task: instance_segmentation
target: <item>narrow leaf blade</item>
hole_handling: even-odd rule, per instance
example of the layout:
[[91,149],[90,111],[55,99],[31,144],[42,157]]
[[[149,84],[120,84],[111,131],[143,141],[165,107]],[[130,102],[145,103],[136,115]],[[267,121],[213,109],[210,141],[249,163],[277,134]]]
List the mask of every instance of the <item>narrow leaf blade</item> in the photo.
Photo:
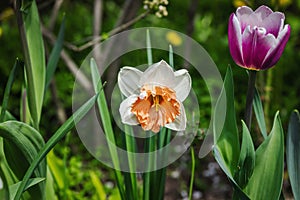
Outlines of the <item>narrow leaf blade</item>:
[[12,70],[11,70],[7,84],[5,90],[2,105],[1,113],[0,118],[0,122],[3,122],[5,118],[7,107],[9,99],[9,97],[13,82],[15,78],[16,74],[17,67],[18,68],[20,68],[22,64],[21,63],[18,59],[17,59],[14,65]]
[[[28,183],[25,188],[26,190],[35,185],[36,185],[45,180],[45,178],[43,178],[37,177],[39,178],[35,178],[29,179]],[[16,193],[18,188],[21,183],[22,182],[19,182],[13,185],[9,186],[10,196],[10,200],[14,200],[15,198]]]
[[262,104],[258,90],[256,88],[253,102],[253,106],[256,118],[261,132],[265,140],[267,137],[267,132],[265,120],[264,113],[263,109]]
[[57,67],[58,62],[60,57],[60,53],[62,49],[63,45],[65,28],[65,18],[63,18],[62,24],[61,24],[58,36],[54,46],[49,57],[49,60],[47,64],[46,77],[46,89],[47,89],[50,83],[55,71]]

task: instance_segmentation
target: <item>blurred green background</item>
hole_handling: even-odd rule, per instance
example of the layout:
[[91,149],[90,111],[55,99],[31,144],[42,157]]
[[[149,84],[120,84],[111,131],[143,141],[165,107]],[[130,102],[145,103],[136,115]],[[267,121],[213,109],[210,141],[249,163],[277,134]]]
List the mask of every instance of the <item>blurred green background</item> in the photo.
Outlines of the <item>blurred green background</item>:
[[[154,10],[128,28],[134,28],[151,26],[168,28],[189,35],[205,48],[215,62],[223,77],[228,66],[232,66],[234,74],[236,105],[238,120],[242,119],[247,86],[247,76],[246,71],[235,64],[230,56],[227,39],[227,25],[230,14],[236,10],[237,6],[249,5],[254,9],[260,5],[265,4],[276,10],[284,12],[286,16],[286,23],[291,24],[291,37],[280,60],[274,68],[268,71],[259,72],[257,86],[261,94],[266,111],[266,118],[271,121],[276,111],[280,110],[281,117],[285,128],[290,114],[293,109],[300,109],[300,81],[299,76],[300,50],[300,0],[259,0],[253,1],[225,0],[170,0],[167,8],[168,16],[159,18]],[[57,35],[64,15],[66,24],[65,37],[65,51],[78,67],[92,49],[91,47],[81,51],[75,51],[69,48],[70,44],[79,46],[83,44],[93,36],[94,20],[94,0],[37,0],[42,25],[50,34]],[[100,177],[105,186],[106,193],[116,194],[112,171],[107,168],[90,156],[81,143],[76,134],[72,133],[74,137],[70,137],[56,147],[55,152],[58,157],[63,157],[66,151],[70,174],[69,196],[73,199],[85,199],[93,196],[93,188],[90,178],[91,171]],[[72,91],[75,78],[70,71],[65,59],[61,59],[50,88],[46,94],[41,124],[41,130],[44,134],[45,140],[49,137],[72,111]],[[0,1],[0,99],[2,99],[7,79],[16,58],[23,58],[16,18],[9,1]],[[131,20],[145,12],[143,1],[135,0],[102,0],[100,36],[107,37],[112,29]],[[227,180],[221,172],[217,171],[219,188],[214,190],[212,185],[217,178],[205,175],[203,171],[214,168],[212,157],[208,157],[201,160],[197,159],[195,189],[202,198],[228,198],[230,190]],[[189,156],[187,152],[180,160],[169,167],[169,175],[166,192],[166,199],[168,199],[168,188],[175,191],[170,198],[184,198],[184,192],[187,188],[189,177]],[[210,120],[210,104],[209,95],[203,81],[193,75],[192,68],[190,72],[193,78],[193,87],[199,98],[201,117],[199,121],[199,140],[196,140],[194,145],[196,150],[200,147],[202,135]],[[8,109],[13,115],[18,117],[23,77],[19,75],[14,83]],[[146,54],[133,54],[135,60],[126,58],[114,63],[116,71],[124,65],[135,66],[146,62]],[[47,54],[52,48],[51,40],[45,35],[44,40]],[[105,71],[104,80],[115,77],[116,73]],[[175,59],[175,66],[185,66],[183,59]],[[170,42],[176,44],[176,35],[169,38]],[[156,57],[161,57],[163,53],[157,52]],[[180,178],[176,177],[177,172],[181,174]],[[260,135],[253,135],[259,140]],[[286,191],[289,191],[287,182]]]

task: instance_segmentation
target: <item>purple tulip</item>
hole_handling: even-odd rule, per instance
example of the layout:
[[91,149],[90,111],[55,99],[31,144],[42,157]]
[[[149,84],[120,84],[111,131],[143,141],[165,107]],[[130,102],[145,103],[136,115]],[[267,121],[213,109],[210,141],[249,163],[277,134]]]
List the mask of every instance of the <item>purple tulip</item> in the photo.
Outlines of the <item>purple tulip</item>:
[[290,25],[284,25],[285,15],[280,12],[273,12],[268,6],[261,6],[254,11],[250,8],[246,6],[242,6],[237,9],[236,14],[232,13],[229,20],[228,31],[228,39],[230,52],[236,64],[244,68],[252,70],[265,70],[275,65],[278,61],[290,36]]

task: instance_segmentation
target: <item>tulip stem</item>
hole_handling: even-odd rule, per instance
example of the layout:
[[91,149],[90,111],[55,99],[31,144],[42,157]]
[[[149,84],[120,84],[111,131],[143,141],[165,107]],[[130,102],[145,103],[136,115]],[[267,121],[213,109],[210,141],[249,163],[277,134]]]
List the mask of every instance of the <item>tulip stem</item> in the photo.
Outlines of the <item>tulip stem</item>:
[[252,108],[254,96],[255,90],[255,89],[256,71],[252,70],[249,70],[249,74],[248,87],[246,101],[245,121],[246,124],[249,130],[250,130],[251,126],[252,112]]

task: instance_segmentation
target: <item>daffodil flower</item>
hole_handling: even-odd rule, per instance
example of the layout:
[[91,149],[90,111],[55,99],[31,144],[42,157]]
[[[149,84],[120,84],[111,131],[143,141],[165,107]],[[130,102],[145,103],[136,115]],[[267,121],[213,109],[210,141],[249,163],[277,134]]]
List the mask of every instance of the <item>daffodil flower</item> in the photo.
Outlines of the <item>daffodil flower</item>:
[[173,130],[182,131],[186,129],[186,116],[184,107],[182,103],[188,96],[191,88],[191,78],[187,70],[183,69],[174,72],[172,68],[163,60],[152,65],[144,72],[132,67],[123,67],[120,71],[118,77],[118,84],[122,93],[126,98],[120,105],[119,111],[121,116],[122,123],[130,125],[136,125],[140,124],[143,129],[147,131],[150,130],[156,133],[160,130],[161,127],[166,127]]

